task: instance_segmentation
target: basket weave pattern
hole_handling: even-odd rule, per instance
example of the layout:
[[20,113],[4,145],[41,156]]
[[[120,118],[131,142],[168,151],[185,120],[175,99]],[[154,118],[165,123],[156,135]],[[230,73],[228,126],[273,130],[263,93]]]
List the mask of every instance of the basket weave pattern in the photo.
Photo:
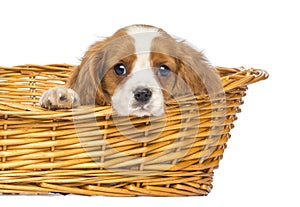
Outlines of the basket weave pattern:
[[[236,119],[236,113],[240,112],[239,106],[243,103],[242,99],[247,89],[247,85],[267,78],[268,74],[262,70],[251,69],[219,68],[226,97],[225,103],[226,107],[217,105],[213,106],[207,98],[197,97],[196,101],[197,109],[188,104],[168,103],[165,118],[144,118],[118,119],[117,127],[110,106],[82,106],[77,109],[60,111],[50,111],[42,109],[38,105],[39,98],[43,92],[52,87],[64,84],[73,66],[58,64],[45,66],[35,65],[26,65],[14,67],[0,67],[0,193],[15,194],[30,194],[69,193],[87,195],[130,196],[146,195],[151,196],[162,196],[207,195],[212,189],[213,170],[217,168],[226,147],[226,143],[230,136],[229,132],[233,127],[233,123]],[[225,119],[221,124],[217,113],[213,111],[225,113]],[[182,103],[190,101],[182,99]]]

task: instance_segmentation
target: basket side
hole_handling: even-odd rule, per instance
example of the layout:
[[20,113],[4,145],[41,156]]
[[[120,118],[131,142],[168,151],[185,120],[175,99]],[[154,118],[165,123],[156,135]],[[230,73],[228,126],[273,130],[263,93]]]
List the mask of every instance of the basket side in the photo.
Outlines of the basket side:
[[[0,116],[0,193],[43,194],[56,192],[89,195],[127,196],[180,196],[207,195],[212,189],[213,170],[217,168],[225,150],[227,141],[230,137],[229,133],[232,128],[244,96],[248,85],[266,77],[256,70],[246,70],[219,68],[221,74],[226,96],[226,107],[222,104],[212,106],[211,101],[198,97],[196,110],[191,104],[171,105],[167,108],[166,117],[149,119],[148,118],[118,119],[118,127],[109,107],[81,107],[77,110],[57,111],[47,111],[37,107],[38,98],[42,91],[57,84],[63,84],[71,67],[63,65],[39,66],[31,66],[8,68],[10,75],[0,74],[0,100],[1,111]],[[220,122],[220,114],[225,115],[225,121]],[[9,97],[2,94],[13,93]],[[194,112],[199,109],[199,116]],[[42,80],[38,77],[49,77]],[[13,86],[14,80],[18,83]],[[24,84],[25,80],[29,83]]]

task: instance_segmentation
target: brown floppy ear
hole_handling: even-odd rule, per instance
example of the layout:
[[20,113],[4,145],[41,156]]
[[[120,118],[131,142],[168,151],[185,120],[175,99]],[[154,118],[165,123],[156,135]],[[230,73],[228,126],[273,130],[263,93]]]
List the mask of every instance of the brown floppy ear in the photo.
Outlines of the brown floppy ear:
[[185,84],[194,95],[202,95],[207,94],[211,96],[215,96],[218,93],[222,91],[222,86],[219,74],[215,68],[209,64],[204,55],[200,52],[194,49],[185,43],[183,42],[178,42],[178,48],[179,54],[176,54],[178,63],[177,65],[179,66],[177,70],[178,79],[182,79],[184,83],[181,81],[178,82],[177,87],[184,88],[183,84]]
[[67,82],[67,87],[71,88],[77,92],[79,96],[82,105],[106,105],[108,102],[105,96],[101,86],[101,80],[104,74],[105,60],[105,53],[102,49],[104,44],[103,42],[98,42],[93,45],[89,49],[84,56],[80,65],[75,68],[72,72]]

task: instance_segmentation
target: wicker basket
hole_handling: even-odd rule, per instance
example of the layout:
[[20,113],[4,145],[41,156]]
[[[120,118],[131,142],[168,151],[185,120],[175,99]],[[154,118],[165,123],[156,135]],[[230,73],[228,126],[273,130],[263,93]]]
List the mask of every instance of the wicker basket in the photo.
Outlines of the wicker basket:
[[83,106],[73,110],[55,111],[44,110],[38,106],[39,97],[48,88],[64,84],[72,66],[56,64],[44,66],[36,65],[28,65],[13,67],[0,67],[0,193],[11,194],[33,194],[66,193],[89,195],[124,196],[182,196],[207,195],[212,189],[213,170],[217,168],[226,147],[226,143],[230,136],[229,132],[233,127],[233,123],[236,119],[236,113],[240,111],[239,106],[243,103],[242,99],[247,89],[247,85],[267,78],[268,74],[264,70],[227,68],[219,67],[226,98],[221,99],[212,103],[208,97],[198,97],[193,100],[183,97],[175,102],[171,100],[167,105],[165,117],[137,118],[123,118],[115,117],[110,107],[105,106]]

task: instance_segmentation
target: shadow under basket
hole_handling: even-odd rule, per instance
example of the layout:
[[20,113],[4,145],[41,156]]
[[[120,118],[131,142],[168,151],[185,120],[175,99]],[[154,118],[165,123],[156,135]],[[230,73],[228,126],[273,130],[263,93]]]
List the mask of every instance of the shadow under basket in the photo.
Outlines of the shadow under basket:
[[143,118],[127,117],[117,117],[109,106],[82,106],[75,109],[51,111],[43,109],[38,104],[41,94],[52,86],[64,85],[73,66],[60,64],[46,66],[36,65],[27,65],[12,67],[0,67],[0,194],[47,194],[51,193],[116,196],[186,196],[207,195],[212,189],[213,170],[217,168],[222,157],[232,128],[244,96],[248,85],[268,78],[268,73],[262,70],[252,69],[218,67],[225,92],[217,98],[201,97],[183,97],[166,102],[166,114],[161,117],[147,117]]

